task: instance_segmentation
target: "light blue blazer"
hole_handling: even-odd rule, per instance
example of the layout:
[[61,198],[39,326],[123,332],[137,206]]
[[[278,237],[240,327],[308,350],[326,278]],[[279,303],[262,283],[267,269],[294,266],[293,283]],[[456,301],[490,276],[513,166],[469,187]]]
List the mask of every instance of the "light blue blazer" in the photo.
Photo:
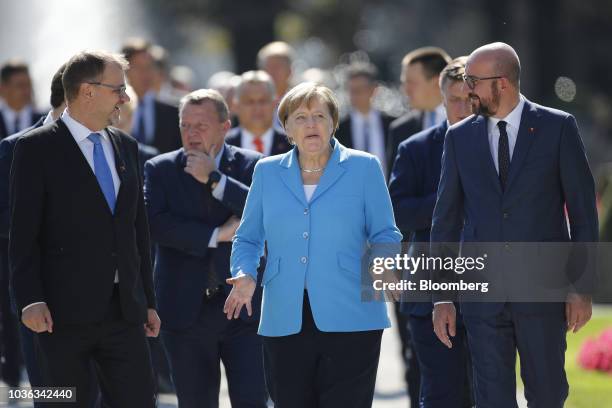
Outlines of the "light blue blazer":
[[385,303],[380,301],[361,301],[361,258],[367,245],[381,243],[397,245],[401,240],[402,236],[395,224],[392,206],[380,163],[374,155],[344,147],[332,138],[333,151],[310,202],[306,200],[296,150],[263,159],[257,163],[242,219],[233,242],[230,273],[234,276],[244,273],[256,278],[260,258],[264,252],[264,242],[267,242],[267,262],[262,281],[263,295],[259,334],[266,336],[285,336],[301,332],[303,293],[307,289],[315,323],[322,332],[344,332],[374,330],[390,327]]

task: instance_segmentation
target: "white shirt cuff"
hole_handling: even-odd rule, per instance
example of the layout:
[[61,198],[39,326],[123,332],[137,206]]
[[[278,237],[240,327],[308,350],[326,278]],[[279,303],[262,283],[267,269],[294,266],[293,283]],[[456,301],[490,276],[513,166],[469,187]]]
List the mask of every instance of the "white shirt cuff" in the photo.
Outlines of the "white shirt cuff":
[[441,304],[451,304],[454,302],[450,301],[437,301],[439,302],[434,302],[434,306]]
[[223,199],[225,187],[226,186],[227,176],[223,174],[222,174],[220,179],[216,186],[213,190],[212,193],[213,197],[220,201]]
[[214,229],[208,244],[209,249],[210,248],[217,248],[218,240],[219,229],[218,227]]
[[35,305],[42,304],[46,304],[46,302],[34,302],[36,303],[32,303],[26,306],[22,309],[22,313],[27,309]]

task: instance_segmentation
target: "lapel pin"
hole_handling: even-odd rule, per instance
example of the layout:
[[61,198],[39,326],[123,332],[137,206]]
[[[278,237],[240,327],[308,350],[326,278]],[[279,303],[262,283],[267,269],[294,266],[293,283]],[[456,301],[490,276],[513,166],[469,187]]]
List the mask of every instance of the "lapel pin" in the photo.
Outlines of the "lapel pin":
[[531,127],[529,129],[530,134],[531,132],[532,134],[535,130],[535,128]]

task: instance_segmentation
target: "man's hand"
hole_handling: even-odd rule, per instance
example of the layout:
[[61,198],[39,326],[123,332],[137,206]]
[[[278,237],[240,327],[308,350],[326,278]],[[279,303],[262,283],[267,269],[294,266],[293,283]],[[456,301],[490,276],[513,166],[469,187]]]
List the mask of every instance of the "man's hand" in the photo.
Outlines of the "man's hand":
[[50,311],[45,303],[41,303],[28,307],[22,314],[22,323],[31,330],[37,333],[47,332],[52,333],[53,331],[53,322]]
[[452,343],[450,337],[456,337],[456,310],[453,303],[441,303],[434,306],[433,313],[433,325],[435,334],[441,342],[449,348],[452,348]]
[[246,305],[247,312],[250,317],[252,314],[252,307],[251,302],[256,286],[255,280],[250,275],[243,275],[241,276],[227,279],[226,283],[233,286],[229,295],[226,300],[223,311],[227,316],[227,320],[236,319],[239,317],[242,307]]
[[219,227],[219,232],[217,238],[217,242],[231,242],[234,235],[240,223],[240,219],[235,216],[231,216],[223,225]]
[[591,296],[571,293],[567,296],[565,308],[567,327],[567,331],[571,330],[575,333],[579,331],[590,319],[592,315],[592,300]]
[[209,174],[216,169],[215,156],[215,146],[213,145],[208,154],[197,150],[188,150],[185,154],[187,158],[186,165],[184,171],[191,175],[202,184],[208,182]]
[[161,321],[155,309],[149,308],[147,311],[147,323],[144,324],[145,333],[147,337],[158,337],[161,325]]

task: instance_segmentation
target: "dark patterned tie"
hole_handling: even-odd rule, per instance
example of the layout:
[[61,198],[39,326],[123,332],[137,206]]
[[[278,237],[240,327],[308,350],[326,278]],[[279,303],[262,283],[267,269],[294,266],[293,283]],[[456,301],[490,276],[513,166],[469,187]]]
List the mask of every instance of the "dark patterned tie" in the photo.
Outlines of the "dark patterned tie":
[[506,186],[507,182],[510,162],[509,144],[508,135],[506,129],[507,122],[503,121],[499,121],[497,124],[500,132],[498,147],[498,157],[499,177],[501,185],[502,191],[505,191]]
[[369,124],[368,119],[364,120],[363,128],[364,146],[364,151],[366,152],[370,152],[370,147],[371,149],[370,142],[370,137]]

